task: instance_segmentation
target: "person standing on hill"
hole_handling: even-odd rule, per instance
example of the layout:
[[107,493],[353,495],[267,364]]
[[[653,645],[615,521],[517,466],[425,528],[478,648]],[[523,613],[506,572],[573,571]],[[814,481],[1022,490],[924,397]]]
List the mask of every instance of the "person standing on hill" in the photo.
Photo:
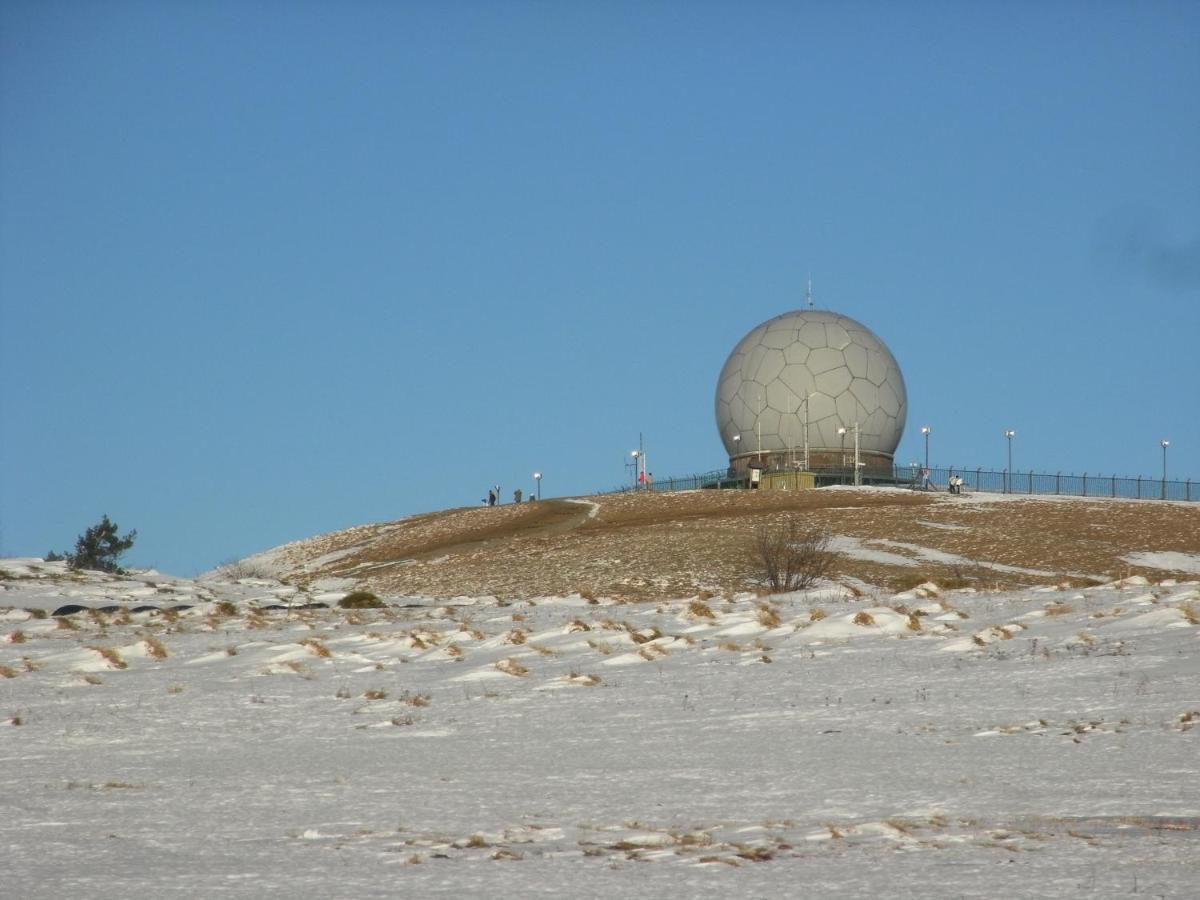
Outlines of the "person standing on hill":
[[487,506],[492,507],[496,505],[497,495],[495,489],[489,489],[487,501]]

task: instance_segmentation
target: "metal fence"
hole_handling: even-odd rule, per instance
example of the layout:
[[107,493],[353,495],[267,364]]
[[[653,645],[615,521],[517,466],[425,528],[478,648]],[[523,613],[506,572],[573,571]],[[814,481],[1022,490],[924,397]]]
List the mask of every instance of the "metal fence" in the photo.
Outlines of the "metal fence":
[[[963,478],[963,491],[977,492],[1186,501],[1200,501],[1200,482],[1157,479],[1141,476],[1047,473],[945,467],[929,469],[929,490],[946,491],[951,474]],[[643,486],[626,485],[611,489],[613,493],[639,491],[665,492],[704,489],[736,489],[749,487],[746,475],[735,475],[726,469],[708,472],[662,479]],[[926,489],[921,467],[896,466],[890,476],[873,473],[864,474],[862,484],[903,486],[915,489]],[[853,470],[841,468],[815,470],[817,486],[853,483]]]
[[[951,473],[962,478],[964,489],[970,491],[1035,495],[1053,495],[1189,501],[1200,501],[1200,482],[1168,480],[1136,476],[1089,474],[1040,473],[1032,471],[998,471],[952,467],[930,469],[930,480],[934,489],[945,490]],[[920,469],[909,466],[896,468],[897,479],[921,488]]]

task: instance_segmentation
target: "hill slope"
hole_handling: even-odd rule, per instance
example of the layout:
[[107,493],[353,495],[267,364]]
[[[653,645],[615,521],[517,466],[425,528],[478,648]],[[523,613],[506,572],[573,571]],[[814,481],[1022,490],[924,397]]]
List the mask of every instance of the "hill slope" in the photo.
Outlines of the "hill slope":
[[697,491],[667,494],[625,494],[430,513],[394,522],[362,526],[293,543],[246,560],[247,572],[268,572],[303,586],[338,578],[383,595],[532,597],[576,593],[636,601],[691,596],[703,591],[726,595],[753,588],[759,573],[748,548],[757,529],[796,515],[805,526],[828,531],[839,554],[836,576],[899,589],[924,581],[992,589],[1070,581],[1083,584],[1131,574],[1194,573],[1200,570],[1200,504],[1099,499],[927,494],[903,490],[833,488],[806,492]]

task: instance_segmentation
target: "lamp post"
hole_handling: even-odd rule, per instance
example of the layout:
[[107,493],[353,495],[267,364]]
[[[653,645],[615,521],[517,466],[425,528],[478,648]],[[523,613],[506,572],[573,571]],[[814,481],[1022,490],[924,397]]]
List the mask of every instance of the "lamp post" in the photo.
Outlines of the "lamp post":
[[541,485],[542,473],[539,471],[532,473],[536,483],[537,498],[540,502],[541,498]]
[[630,452],[633,462],[633,485],[635,490],[639,487],[639,469],[640,451],[636,449]]
[[1005,475],[1005,493],[1011,493],[1012,458],[1012,440],[1015,434],[1015,430],[1009,429],[1004,432],[1008,445],[1008,463]]
[[[860,448],[860,428],[859,423],[855,422],[853,426],[854,442],[854,474],[853,483],[857,486],[861,485],[861,475]],[[844,426],[838,428],[837,433],[842,436],[843,450],[844,452],[844,440],[848,429]]]
[[1163,453],[1162,474],[1162,499],[1166,500],[1167,459],[1167,449],[1169,445],[1169,440],[1164,439],[1160,441]]
[[929,469],[929,445],[931,430],[930,426],[923,426],[920,431],[924,435],[925,443],[925,468],[927,472]]
[[732,435],[732,440],[734,444],[734,454],[735,458],[740,452],[741,433],[736,434]]

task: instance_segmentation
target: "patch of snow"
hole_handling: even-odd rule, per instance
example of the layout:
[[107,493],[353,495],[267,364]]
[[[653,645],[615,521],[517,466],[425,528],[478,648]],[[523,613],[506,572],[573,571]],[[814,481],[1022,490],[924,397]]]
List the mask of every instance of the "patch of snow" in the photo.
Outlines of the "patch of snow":
[[1132,553],[1120,558],[1129,564],[1169,571],[1183,572],[1193,574],[1200,574],[1200,553],[1193,553],[1174,551],[1145,551]]

